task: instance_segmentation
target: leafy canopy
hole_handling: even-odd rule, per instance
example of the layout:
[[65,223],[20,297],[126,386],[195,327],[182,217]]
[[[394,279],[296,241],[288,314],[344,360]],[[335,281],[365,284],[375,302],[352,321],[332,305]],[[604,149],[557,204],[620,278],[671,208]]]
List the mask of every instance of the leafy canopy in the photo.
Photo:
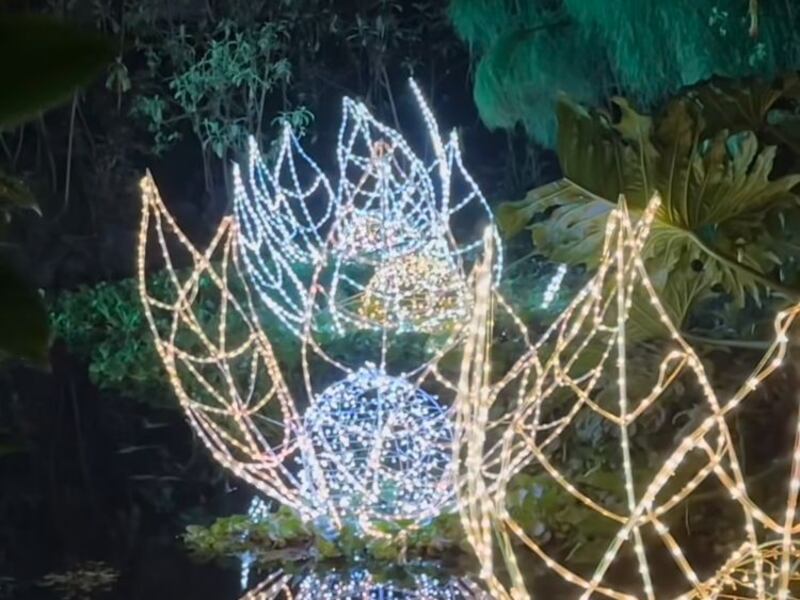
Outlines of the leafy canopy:
[[[699,88],[670,102],[656,118],[637,113],[625,99],[613,99],[618,118],[604,111],[591,111],[563,96],[558,103],[559,132],[557,150],[565,178],[529,192],[524,200],[500,206],[500,224],[508,235],[530,227],[536,248],[554,261],[595,266],[600,255],[606,218],[623,195],[632,212],[641,211],[655,192],[661,196],[662,204],[644,249],[644,258],[650,275],[675,323],[684,324],[694,304],[724,291],[741,307],[749,297],[759,303],[765,290],[795,298],[800,290],[789,278],[796,269],[797,249],[789,223],[798,217],[798,199],[793,190],[800,181],[798,172],[773,177],[777,147],[761,143],[755,132],[740,128],[733,134],[714,107],[742,101],[756,114],[770,111],[756,109],[764,85],[756,81],[723,100],[718,91],[727,85]],[[639,325],[645,326],[642,337],[653,337],[660,329],[654,313],[639,305]],[[713,94],[717,104],[702,100]],[[530,221],[541,213],[546,219]],[[733,111],[734,121],[740,113]]]
[[[0,70],[5,80],[0,92],[0,129],[20,123],[66,100],[103,68],[113,54],[108,40],[95,34],[80,31],[52,19],[35,16],[2,16],[0,20]],[[40,365],[46,364],[50,338],[48,316],[41,297],[24,279],[0,258],[0,360],[9,357],[21,358]],[[35,200],[23,182],[0,171],[0,228],[10,220],[12,212],[21,209],[39,210]]]
[[450,0],[450,18],[457,32],[471,46],[477,59],[474,94],[483,120],[491,127],[512,127],[520,123],[541,143],[552,144],[555,130],[553,110],[559,91],[579,101],[595,106],[611,94],[623,94],[644,108],[651,108],[683,87],[717,76],[738,77],[760,74],[771,78],[783,71],[800,66],[800,12],[784,1],[759,3],[755,14],[747,0],[616,0],[612,3],[605,0]]

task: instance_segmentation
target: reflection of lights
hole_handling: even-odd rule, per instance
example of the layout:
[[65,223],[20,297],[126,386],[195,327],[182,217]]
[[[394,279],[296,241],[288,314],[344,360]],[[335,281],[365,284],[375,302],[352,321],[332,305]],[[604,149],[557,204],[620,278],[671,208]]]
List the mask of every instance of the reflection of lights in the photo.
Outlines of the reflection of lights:
[[561,287],[562,283],[567,271],[567,264],[561,264],[551,279],[544,293],[541,308],[544,309],[548,309],[555,299]]
[[[780,367],[787,350],[787,331],[800,312],[800,305],[779,314],[775,322],[776,340],[744,385],[723,403],[716,395],[699,358],[668,317],[648,277],[642,257],[642,248],[659,203],[654,199],[634,226],[624,206],[609,214],[603,251],[597,273],[536,344],[531,344],[511,369],[493,380],[489,345],[495,308],[510,311],[492,288],[490,265],[484,264],[476,272],[475,308],[465,344],[457,403],[455,462],[459,470],[459,509],[466,534],[481,564],[481,574],[495,598],[521,600],[530,598],[520,567],[519,554],[531,553],[580,593],[580,599],[601,596],[619,599],[656,598],[652,561],[657,552],[646,549],[644,539],[667,550],[686,590],[682,598],[786,598],[797,575],[797,552],[793,536],[800,528],[796,515],[800,485],[800,418],[796,438],[785,510],[773,518],[751,498],[727,419],[763,380]],[[531,466],[617,533],[609,535],[605,551],[586,577],[573,571],[514,520],[507,507],[507,488],[514,475]],[[704,581],[666,523],[679,521],[686,502],[699,486],[717,484],[727,492],[728,503],[741,514],[743,544],[711,579]],[[643,415],[649,415],[667,388],[681,376],[694,381],[705,399],[687,435],[674,441],[661,465],[635,470],[630,431]],[[588,414],[614,428],[619,446],[620,503],[611,505],[590,488],[573,479],[554,448],[563,447],[566,433]],[[635,302],[649,301],[672,340],[673,348],[653,372],[653,387],[641,396],[628,384],[626,325]],[[636,580],[619,589],[605,577],[611,566],[624,553],[636,560]],[[505,550],[498,555],[509,578],[504,583],[496,575],[496,540]],[[743,596],[729,594],[735,576],[746,582]],[[767,547],[758,542],[767,536],[778,539]],[[524,340],[524,325],[516,321]]]
[[[370,265],[376,269],[407,254],[419,253],[433,244],[446,250],[445,263],[452,266],[451,278],[467,291],[463,262],[480,253],[483,245],[480,239],[455,240],[451,222],[461,211],[468,211],[473,221],[482,215],[492,224],[495,240],[499,240],[487,202],[463,166],[457,137],[453,134],[444,144],[430,111],[416,85],[410,83],[418,102],[435,154],[432,164],[424,165],[399,133],[376,120],[363,104],[345,97],[336,151],[340,177],[335,190],[318,166],[306,155],[289,129],[285,129],[274,168],[268,169],[251,139],[246,177],[237,166],[233,171],[235,216],[242,234],[240,250],[253,287],[262,303],[294,334],[301,336],[309,305],[309,282],[300,275],[298,266],[325,263],[332,271],[330,310],[337,312],[342,287],[359,296],[369,284],[346,273],[348,264]],[[345,319],[336,321],[361,328],[364,319]],[[414,330],[414,319],[401,324],[403,329]],[[498,274],[502,264],[498,255],[496,266]]]
[[436,400],[404,379],[390,376],[373,367],[367,367],[330,386],[318,396],[306,412],[305,422],[326,486],[326,501],[341,518],[354,518],[367,528],[376,520],[394,521],[403,520],[417,521],[437,515],[452,500],[449,462],[452,449],[452,430],[448,417]]
[[312,573],[301,578],[299,582],[294,583],[291,577],[282,573],[275,574],[239,600],[490,600],[489,596],[475,583],[468,578],[450,577],[440,579],[422,572],[404,573],[401,581],[386,580],[382,577],[378,577],[362,569],[339,571],[332,569],[324,573]]
[[[247,515],[251,522],[256,524],[264,522],[269,516],[269,509],[266,503],[258,496],[254,496],[248,508]],[[248,587],[251,568],[255,561],[255,557],[252,552],[246,551],[240,555],[241,568],[240,569],[240,583],[243,590]]]

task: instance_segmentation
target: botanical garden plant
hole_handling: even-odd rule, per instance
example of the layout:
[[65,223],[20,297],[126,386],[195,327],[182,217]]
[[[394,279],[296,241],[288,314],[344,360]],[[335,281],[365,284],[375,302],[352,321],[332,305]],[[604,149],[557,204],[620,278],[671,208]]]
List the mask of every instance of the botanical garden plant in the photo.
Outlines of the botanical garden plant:
[[[681,327],[687,326],[701,302],[731,300],[741,310],[749,300],[758,305],[766,298],[796,299],[800,293],[797,276],[799,238],[793,225],[800,216],[800,204],[794,190],[800,181],[800,172],[779,153],[796,145],[792,130],[798,87],[796,76],[790,76],[773,86],[759,82],[711,82],[672,99],[655,117],[638,113],[625,99],[615,97],[611,111],[588,109],[563,96],[558,103],[559,128],[557,150],[564,178],[532,190],[520,201],[500,206],[500,224],[508,236],[530,228],[536,250],[556,262],[594,266],[598,260],[606,218],[623,194],[630,210],[636,215],[656,191],[663,200],[643,253],[649,273],[670,317]],[[635,306],[636,340],[657,337],[664,332],[646,303]]]

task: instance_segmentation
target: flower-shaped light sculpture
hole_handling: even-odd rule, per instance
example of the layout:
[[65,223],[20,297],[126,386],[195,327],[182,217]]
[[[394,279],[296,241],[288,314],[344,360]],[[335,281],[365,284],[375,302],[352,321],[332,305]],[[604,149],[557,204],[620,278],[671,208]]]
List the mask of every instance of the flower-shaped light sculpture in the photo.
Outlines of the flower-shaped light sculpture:
[[302,268],[314,264],[318,259],[326,231],[330,226],[336,210],[336,196],[327,178],[318,166],[305,153],[288,124],[283,129],[281,141],[272,169],[268,168],[262,157],[255,139],[249,137],[246,183],[238,164],[233,166],[233,186],[235,215],[241,234],[240,239],[242,259],[260,299],[291,331],[297,333],[301,330],[307,294],[307,284],[302,275]]
[[[455,462],[459,469],[459,506],[465,530],[482,566],[482,575],[496,598],[520,600],[532,597],[520,562],[521,554],[537,560],[563,580],[569,597],[646,598],[787,598],[796,576],[797,501],[800,490],[800,430],[796,434],[786,502],[774,515],[757,504],[748,486],[729,421],[734,411],[763,380],[779,368],[787,349],[789,324],[800,314],[800,307],[781,313],[775,323],[776,341],[741,388],[725,400],[716,394],[697,355],[681,336],[661,304],[645,270],[641,250],[659,201],[654,200],[634,224],[624,207],[613,211],[608,218],[603,254],[596,274],[538,342],[531,344],[509,371],[493,374],[490,369],[490,342],[494,307],[505,308],[501,298],[492,292],[491,269],[485,264],[477,273],[476,304],[465,345],[457,405]],[[595,531],[610,531],[599,559],[585,571],[570,567],[566,556],[516,519],[509,508],[510,486],[522,469],[530,469],[571,502],[574,509],[596,523]],[[633,441],[633,429],[657,411],[665,392],[678,382],[697,390],[704,402],[693,409],[693,420],[678,439],[660,441],[661,464],[643,465]],[[564,440],[592,418],[615,432],[611,438],[617,445],[611,477],[618,477],[618,494],[600,493],[589,477],[564,458],[569,449]],[[719,494],[718,511],[735,515],[738,543],[728,556],[715,557],[708,549],[698,548],[682,525],[687,503],[701,486],[704,493]],[[670,333],[672,348],[653,372],[636,372],[630,365],[628,337],[635,333],[629,316],[632,310],[647,311]]]
[[[445,294],[459,293],[449,321],[461,320],[470,303],[465,268],[479,256],[483,240],[457,236],[455,222],[461,216],[473,223],[482,219],[494,223],[487,202],[463,166],[456,134],[444,144],[430,111],[417,87],[411,83],[433,147],[434,160],[425,165],[398,132],[377,121],[363,104],[345,97],[336,153],[340,173],[335,192],[319,168],[302,151],[288,129],[273,170],[266,168],[253,141],[250,147],[249,176],[244,178],[237,166],[234,170],[234,204],[242,235],[241,250],[259,299],[296,335],[301,336],[311,284],[303,274],[323,263],[329,269],[329,289],[333,293],[324,309],[332,315],[340,333],[345,327],[385,329],[433,330],[433,323],[427,315],[384,320],[387,308],[400,303],[408,309],[419,303],[407,302],[408,295],[436,298],[443,292],[435,285],[444,269],[449,271]],[[422,256],[436,273],[436,277],[405,277],[407,282],[415,281],[416,293],[400,292],[388,274],[419,266],[408,255]],[[368,287],[373,307],[377,297],[384,308],[378,311],[357,308]],[[305,187],[300,181],[301,165],[313,176]],[[435,320],[440,324],[448,321],[440,311]],[[295,162],[292,152],[297,152],[301,159]],[[313,208],[322,216],[313,218]],[[452,304],[453,297],[439,306]],[[495,268],[501,269],[499,254]]]
[[[374,367],[339,371],[340,381],[320,390],[304,343],[303,348],[304,394],[289,391],[267,335],[263,331],[238,250],[239,231],[233,218],[225,218],[205,251],[198,251],[168,214],[149,175],[142,182],[143,208],[139,242],[138,271],[141,300],[161,360],[190,425],[218,462],[267,496],[293,509],[306,521],[322,522],[337,529],[350,522],[373,532],[372,523],[402,521],[410,527],[452,505],[450,457],[453,430],[436,398],[416,387],[433,368],[429,365],[414,380],[390,375]],[[165,261],[165,284],[155,284],[146,277],[146,265],[152,258]],[[309,404],[304,414],[295,400],[301,394]]]

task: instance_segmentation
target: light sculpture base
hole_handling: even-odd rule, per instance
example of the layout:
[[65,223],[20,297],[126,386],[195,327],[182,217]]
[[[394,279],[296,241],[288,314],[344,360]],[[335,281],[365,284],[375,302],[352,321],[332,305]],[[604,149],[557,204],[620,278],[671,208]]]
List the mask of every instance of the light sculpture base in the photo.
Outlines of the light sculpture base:
[[287,574],[280,572],[274,574],[239,600],[491,600],[489,595],[469,578],[449,576],[441,579],[411,568],[408,573],[403,573],[402,581],[393,581],[378,577],[363,569],[343,570],[331,569],[324,574],[313,573],[303,576],[299,581]]

